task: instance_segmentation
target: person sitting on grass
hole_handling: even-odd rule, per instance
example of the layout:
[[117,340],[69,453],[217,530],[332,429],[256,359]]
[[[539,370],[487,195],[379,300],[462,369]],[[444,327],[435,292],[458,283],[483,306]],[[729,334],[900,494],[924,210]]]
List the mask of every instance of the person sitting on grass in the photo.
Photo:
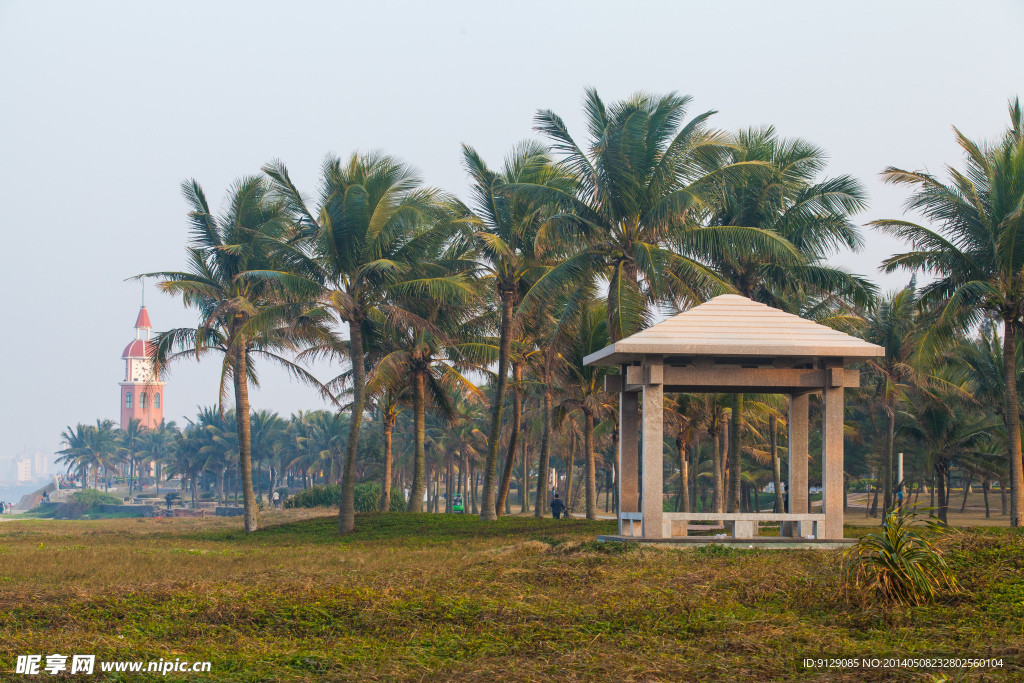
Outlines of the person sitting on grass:
[[566,507],[560,499],[559,494],[555,493],[550,505],[551,510],[555,519],[558,519],[565,515]]

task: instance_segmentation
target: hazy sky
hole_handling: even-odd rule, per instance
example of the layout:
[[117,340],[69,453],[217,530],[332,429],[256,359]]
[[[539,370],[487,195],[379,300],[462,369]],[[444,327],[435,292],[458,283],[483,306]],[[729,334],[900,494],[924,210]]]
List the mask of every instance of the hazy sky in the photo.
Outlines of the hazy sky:
[[[323,155],[380,148],[419,167],[428,183],[462,194],[467,188],[458,143],[470,143],[494,166],[515,142],[532,136],[532,116],[538,108],[554,109],[582,139],[580,103],[584,86],[593,85],[607,102],[641,90],[692,94],[692,114],[715,108],[714,125],[728,129],[773,123],[784,136],[801,136],[825,148],[832,158],[828,174],[853,174],[867,185],[872,206],[857,220],[899,216],[904,192],[879,185],[878,174],[886,165],[932,169],[960,161],[950,128],[954,124],[971,137],[991,138],[1007,125],[1006,99],[1024,93],[1024,53],[1020,48],[1024,4],[1016,2],[575,2],[499,3],[176,2],[0,2],[0,203],[4,208],[2,284],[4,333],[0,337],[0,454],[35,445],[55,450],[64,425],[119,416],[120,352],[132,337],[140,286],[123,280],[136,273],[182,268],[187,231],[180,181],[195,177],[218,205],[231,181],[275,157],[286,161],[301,188],[311,192]],[[217,365],[177,365],[166,389],[166,417],[177,420],[216,400]],[[289,412],[323,405],[313,393],[265,367],[262,388],[251,395],[253,407]],[[878,276],[878,263],[897,248],[893,242],[867,232],[867,249],[834,260],[893,288],[907,279]],[[150,287],[147,304],[156,329],[195,324],[191,313]]]

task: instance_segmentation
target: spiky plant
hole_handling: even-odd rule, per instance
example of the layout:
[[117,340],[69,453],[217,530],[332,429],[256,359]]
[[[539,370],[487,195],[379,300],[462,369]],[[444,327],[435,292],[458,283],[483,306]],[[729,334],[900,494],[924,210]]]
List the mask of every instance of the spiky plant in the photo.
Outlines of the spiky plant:
[[880,530],[862,537],[856,545],[844,554],[847,581],[857,587],[864,587],[886,601],[917,605],[933,601],[944,593],[958,593],[961,588],[953,572],[942,557],[942,552],[920,533],[923,528],[941,534],[948,530],[934,516],[924,514],[931,508],[920,508],[914,505],[889,509]]

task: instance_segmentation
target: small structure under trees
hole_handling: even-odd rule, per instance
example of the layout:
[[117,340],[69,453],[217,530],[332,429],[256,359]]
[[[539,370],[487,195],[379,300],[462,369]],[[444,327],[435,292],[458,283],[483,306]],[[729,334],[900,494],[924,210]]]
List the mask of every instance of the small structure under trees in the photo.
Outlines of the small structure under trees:
[[[688,521],[732,521],[734,538],[754,538],[759,521],[783,522],[794,538],[843,539],[844,458],[843,453],[844,389],[859,387],[859,372],[844,367],[870,357],[884,356],[884,348],[830,328],[737,295],[722,295],[602,349],[583,360],[588,365],[620,366],[620,375],[607,377],[606,390],[619,393],[619,534],[647,539],[663,539],[686,535]],[[789,395],[788,510],[784,513],[663,513],[663,392],[722,393],[780,393]],[[822,394],[822,513],[810,514],[808,488],[809,394]]]

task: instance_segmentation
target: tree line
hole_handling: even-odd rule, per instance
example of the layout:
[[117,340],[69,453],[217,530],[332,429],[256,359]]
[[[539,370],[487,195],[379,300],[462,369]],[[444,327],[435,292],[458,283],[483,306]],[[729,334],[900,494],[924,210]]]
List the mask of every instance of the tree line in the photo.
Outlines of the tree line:
[[[860,250],[866,237],[853,218],[867,206],[865,188],[852,176],[825,176],[826,151],[802,139],[781,137],[771,126],[728,132],[711,127],[713,110],[688,118],[689,97],[644,93],[608,105],[591,89],[583,99],[586,133],[575,138],[556,112],[538,110],[534,126],[541,139],[516,144],[499,166],[490,166],[467,144],[461,151],[471,190],[465,199],[425,185],[415,169],[378,151],[326,158],[311,195],[296,186],[280,160],[236,182],[215,214],[197,181],[183,183],[191,230],[185,270],[144,274],[198,313],[198,325],[158,334],[154,354],[159,365],[213,355],[220,363],[220,411],[231,394],[236,415],[250,415],[249,396],[259,362],[275,363],[318,392],[346,422],[335,475],[342,483],[339,532],[354,529],[353,493],[361,462],[378,461],[384,511],[396,476],[394,438],[408,449],[408,512],[422,512],[431,457],[450,452],[447,490],[461,490],[470,470],[484,520],[507,511],[512,480],[527,507],[533,486],[537,516],[546,510],[548,473],[555,467],[567,495],[575,485],[588,518],[598,516],[598,490],[610,493],[617,439],[617,398],[602,391],[605,369],[583,365],[585,355],[718,294],[736,293],[884,345],[887,357],[864,364],[864,383],[847,404],[847,474],[852,486],[878,479],[886,509],[900,489],[928,486],[944,517],[951,480],[998,485],[1014,526],[1019,526],[1022,482],[1017,364],[1024,302],[1024,251],[1015,249],[1024,230],[1024,133],[1019,102],[1010,103],[1010,126],[993,142],[974,142],[955,132],[965,158],[944,177],[892,167],[882,172],[884,181],[909,188],[906,209],[926,221],[878,220],[868,226],[906,241],[909,250],[884,260],[883,270],[925,275],[926,283],[883,294],[869,279],[829,263],[841,250]],[[781,469],[786,459],[785,412],[772,395],[667,395],[667,506],[733,511],[781,503]],[[234,430],[247,530],[256,530],[252,421],[239,420]],[[894,481],[894,451],[907,453],[907,482]],[[307,367],[326,360],[338,373],[321,381]],[[380,448],[362,448],[364,425],[380,435]],[[812,437],[812,482],[820,464]]]

